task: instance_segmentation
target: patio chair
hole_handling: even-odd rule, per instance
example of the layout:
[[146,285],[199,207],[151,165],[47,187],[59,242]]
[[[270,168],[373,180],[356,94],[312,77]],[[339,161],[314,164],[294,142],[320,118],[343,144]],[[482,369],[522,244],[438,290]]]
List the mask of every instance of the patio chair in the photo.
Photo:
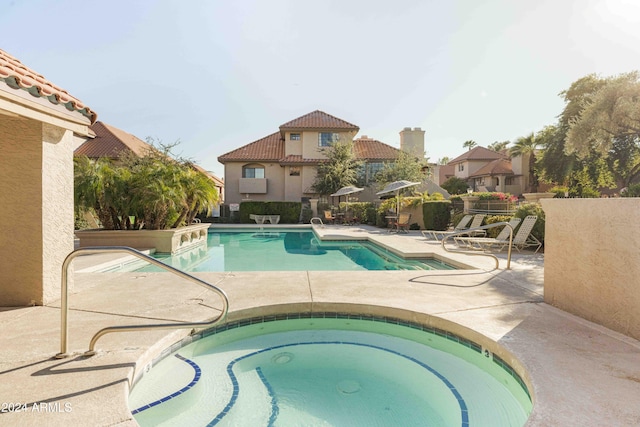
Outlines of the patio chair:
[[[513,238],[512,247],[519,251],[525,248],[532,247],[536,247],[534,253],[537,253],[543,244],[534,236],[530,235],[537,220],[537,216],[533,215],[528,215],[522,222],[517,232]],[[475,249],[490,250],[494,249],[501,250],[509,246],[508,238],[504,241],[498,241],[497,239],[481,238],[474,238],[470,237],[465,239],[465,242],[470,245],[473,244]]]
[[[498,246],[502,244],[508,245],[510,230],[506,225],[495,238],[477,237],[461,236],[457,236],[453,238],[458,246],[465,247],[472,249],[484,249],[484,247]],[[514,231],[514,233],[521,220],[520,218],[514,217],[509,221],[509,224]]]
[[400,232],[408,233],[408,230],[410,222],[411,217],[411,213],[401,212],[398,217],[397,222],[397,231]]
[[324,222],[327,223],[334,223],[336,218],[332,213],[330,210],[325,210],[324,213]]

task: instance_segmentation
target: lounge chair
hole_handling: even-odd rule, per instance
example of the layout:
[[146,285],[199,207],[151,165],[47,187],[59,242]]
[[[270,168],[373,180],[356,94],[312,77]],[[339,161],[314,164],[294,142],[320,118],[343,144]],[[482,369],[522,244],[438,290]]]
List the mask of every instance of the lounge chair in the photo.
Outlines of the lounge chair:
[[330,210],[325,210],[324,213],[324,222],[327,223],[334,223],[336,218],[332,213]]
[[[426,238],[432,237],[436,240],[441,240],[446,236],[451,234],[458,233],[465,230],[480,227],[486,215],[482,214],[475,214],[471,223],[468,228],[464,225],[462,228],[458,228],[462,222],[466,219],[468,224],[471,215],[466,215],[454,229],[454,230],[441,231],[433,230],[423,230],[422,233]],[[486,235],[486,230],[477,230],[466,234],[468,236],[476,236],[480,237]]]
[[459,231],[466,229],[469,223],[474,216],[469,214],[464,216],[452,230],[421,230],[422,236],[428,239],[432,238],[436,240],[440,240],[444,235]]
[[[519,251],[525,248],[532,247],[536,247],[535,254],[541,248],[542,244],[535,236],[531,235],[531,232],[537,220],[537,216],[533,215],[528,215],[522,222],[517,232],[513,238],[512,247]],[[464,240],[466,244],[470,245],[472,244],[478,249],[489,250],[493,249],[502,250],[509,245],[508,236],[506,241],[498,241],[498,239],[480,238],[475,238],[469,237]]]
[[[495,238],[461,236],[457,236],[452,239],[460,246],[472,249],[483,249],[486,247],[490,248],[490,247],[494,246],[508,245],[510,230],[506,225]],[[514,233],[521,220],[520,218],[514,217],[509,221],[509,224],[514,231]]]

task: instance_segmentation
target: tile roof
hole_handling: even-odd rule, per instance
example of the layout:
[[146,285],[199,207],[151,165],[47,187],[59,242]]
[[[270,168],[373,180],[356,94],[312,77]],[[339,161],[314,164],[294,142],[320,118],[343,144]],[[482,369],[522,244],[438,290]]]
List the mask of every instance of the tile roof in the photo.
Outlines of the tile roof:
[[84,155],[90,158],[96,158],[105,157],[113,159],[119,158],[123,152],[128,151],[132,152],[140,157],[145,155],[147,151],[153,149],[153,147],[133,135],[105,123],[98,121],[89,127],[96,134],[95,138],[88,140],[75,150],[74,155]]
[[302,155],[289,155],[279,159],[279,163],[283,165],[309,164],[317,164],[323,161],[323,159],[313,159],[303,158]]
[[400,150],[377,140],[363,136],[354,140],[354,154],[357,159],[370,160],[392,160],[397,158]]
[[224,154],[218,157],[218,161],[222,163],[229,161],[277,161],[283,157],[284,157],[284,143],[279,131],[263,138]]
[[490,162],[481,168],[477,171],[470,175],[470,178],[485,176],[502,175],[514,175],[512,168],[511,160],[502,158],[503,159],[497,159]]
[[76,111],[89,119],[93,124],[97,118],[97,114],[75,97],[71,96],[68,92],[54,84],[39,74],[24,65],[17,59],[6,52],[0,49],[0,80],[7,84],[9,87],[15,90],[24,90],[34,97],[47,99],[52,105],[63,105],[68,111]]
[[285,123],[278,128],[282,131],[285,130],[310,129],[324,129],[347,130],[359,131],[359,127],[355,125],[321,111],[317,110]]
[[493,151],[481,146],[477,146],[452,160],[447,164],[453,164],[458,163],[463,161],[480,160],[492,160],[504,158],[508,158],[508,156],[504,154]]

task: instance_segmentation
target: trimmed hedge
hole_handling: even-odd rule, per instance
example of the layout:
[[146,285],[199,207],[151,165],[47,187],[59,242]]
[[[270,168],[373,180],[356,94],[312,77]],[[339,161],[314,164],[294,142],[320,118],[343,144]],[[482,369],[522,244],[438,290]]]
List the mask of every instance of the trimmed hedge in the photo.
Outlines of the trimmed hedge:
[[292,202],[270,201],[266,202],[258,201],[249,201],[247,202],[241,202],[239,209],[240,223],[254,223],[256,222],[249,217],[250,214],[265,215],[280,215],[280,223],[285,224],[295,224],[299,223],[302,205],[302,202]]
[[442,201],[425,201],[422,206],[425,229],[430,230],[445,230],[447,229],[451,219],[451,202],[444,200]]

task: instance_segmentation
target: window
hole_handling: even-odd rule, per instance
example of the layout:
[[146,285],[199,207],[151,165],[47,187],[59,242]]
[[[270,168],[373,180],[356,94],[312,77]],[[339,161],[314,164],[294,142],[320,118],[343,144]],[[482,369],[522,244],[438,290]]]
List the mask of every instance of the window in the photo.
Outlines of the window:
[[458,171],[464,171],[464,164],[460,163],[458,166]]
[[300,176],[301,172],[301,168],[298,166],[290,166],[289,169],[289,175],[292,176]]
[[513,177],[506,177],[505,180],[505,185],[515,185],[515,178]]
[[248,165],[243,167],[242,177],[245,178],[264,178],[264,167],[259,165]]
[[357,175],[358,182],[365,184],[367,184],[375,181],[375,176],[378,172],[384,168],[385,162],[368,162],[363,164],[358,170]]
[[291,133],[290,136],[290,140],[295,141],[299,141],[300,139],[300,133]]
[[321,147],[326,147],[335,142],[338,142],[340,139],[340,134],[338,133],[326,133],[322,132],[324,133],[319,133],[319,141],[318,145]]

